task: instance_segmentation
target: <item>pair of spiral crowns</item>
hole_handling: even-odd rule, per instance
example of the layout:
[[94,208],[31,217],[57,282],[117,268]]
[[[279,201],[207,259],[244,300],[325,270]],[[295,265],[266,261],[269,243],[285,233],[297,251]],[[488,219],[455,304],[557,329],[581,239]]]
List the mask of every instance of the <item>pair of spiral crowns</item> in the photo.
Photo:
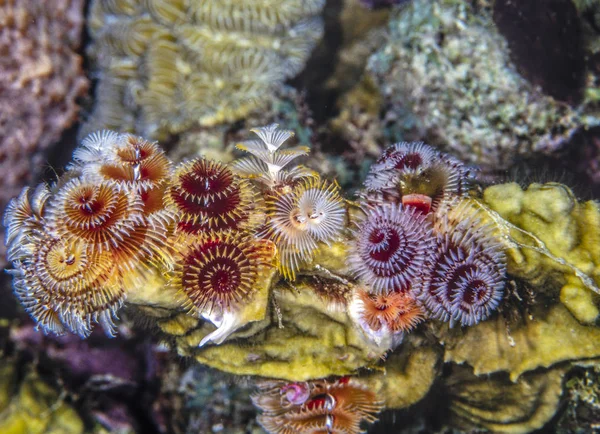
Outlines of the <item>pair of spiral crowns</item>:
[[473,171],[459,161],[420,142],[402,142],[387,148],[371,168],[365,182],[365,189],[359,193],[365,213],[356,224],[347,263],[360,283],[348,310],[372,341],[380,342],[387,336],[394,346],[401,342],[403,335],[427,318],[448,321],[451,325],[471,326],[487,318],[502,300],[506,269],[503,249],[492,228],[481,223],[476,214],[461,200],[467,196]]
[[468,193],[471,170],[457,160],[421,143],[400,143],[388,148],[372,167],[359,198],[359,208],[350,214],[337,184],[322,179],[318,173],[294,162],[309,152],[307,147],[281,148],[294,134],[274,124],[252,130],[259,138],[236,145],[248,154],[229,165],[197,157],[174,166],[158,145],[132,135],[105,131],[84,138],[65,174],[51,186],[42,185],[33,190],[27,188],[9,204],[5,215],[6,239],[15,295],[44,332],[61,334],[68,330],[86,338],[96,322],[110,335],[114,335],[116,315],[130,292],[157,276],[177,292],[182,307],[213,322],[219,329],[202,341],[220,343],[235,329],[233,320],[242,306],[251,303],[258,287],[273,287],[275,270],[284,279],[293,281],[298,273],[310,274],[318,251],[336,243],[346,246],[346,275],[355,277],[350,290],[336,299],[336,306],[346,311],[369,340],[394,348],[406,333],[427,318],[468,326],[484,320],[497,308],[503,296],[505,261],[503,251],[492,230],[464,209],[461,199]]

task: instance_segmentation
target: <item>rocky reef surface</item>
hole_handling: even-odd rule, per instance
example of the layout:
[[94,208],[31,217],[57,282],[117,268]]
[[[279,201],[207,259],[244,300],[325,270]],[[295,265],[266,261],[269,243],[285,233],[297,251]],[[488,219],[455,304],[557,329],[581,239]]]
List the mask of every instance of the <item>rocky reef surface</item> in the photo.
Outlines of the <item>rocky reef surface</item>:
[[234,375],[254,377],[258,391],[252,395],[253,404],[263,412],[257,422],[270,433],[334,429],[356,432],[376,421],[381,410],[404,409],[418,404],[442,380],[447,418],[436,422],[466,430],[483,428],[498,432],[526,432],[543,427],[555,415],[561,403],[563,378],[577,368],[588,366],[600,357],[598,268],[600,263],[600,206],[594,201],[580,202],[563,184],[499,184],[476,190],[471,169],[456,159],[419,142],[396,144],[386,149],[370,170],[357,202],[342,200],[340,187],[294,161],[310,150],[304,146],[286,147],[294,132],[271,125],[252,130],[258,138],[236,144],[248,154],[228,164],[199,157],[173,166],[157,144],[136,136],[107,131],[87,137],[77,149],[66,173],[54,184],[27,189],[10,203],[5,220],[15,295],[44,333],[90,336],[96,324],[110,337],[119,332],[118,315],[125,305],[154,329],[154,333],[180,356]]
[[[10,281],[0,299],[0,431],[10,433],[125,433],[484,432],[592,432],[598,429],[600,338],[600,207],[594,187],[598,135],[595,58],[600,7],[590,1],[533,1],[525,7],[508,0],[460,2],[452,0],[383,2],[294,0],[281,5],[268,1],[91,0],[87,6],[89,74],[97,84],[75,152],[51,180],[24,189],[7,207],[4,220]],[[498,172],[516,162],[527,168],[550,167],[550,175],[526,178]],[[578,170],[588,191],[554,175],[561,166]],[[525,41],[535,54],[523,55]]]

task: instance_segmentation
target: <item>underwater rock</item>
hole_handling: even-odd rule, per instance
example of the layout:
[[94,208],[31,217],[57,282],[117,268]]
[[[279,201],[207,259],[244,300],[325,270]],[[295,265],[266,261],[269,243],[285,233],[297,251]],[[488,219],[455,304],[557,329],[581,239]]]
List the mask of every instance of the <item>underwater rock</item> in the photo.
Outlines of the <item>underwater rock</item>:
[[[342,199],[338,184],[321,179],[318,173],[293,162],[310,151],[306,146],[283,147],[294,133],[272,125],[252,130],[259,139],[238,143],[237,147],[248,154],[229,165],[200,158],[181,163],[174,168],[157,144],[136,136],[105,131],[88,136],[77,149],[65,175],[51,188],[43,184],[32,192],[27,189],[10,203],[5,222],[16,296],[45,333],[60,334],[69,331],[87,338],[97,322],[108,335],[114,335],[116,315],[126,300],[153,317],[164,333],[174,336],[177,352],[228,372],[301,380],[356,373],[359,368],[373,365],[427,317],[469,326],[486,319],[498,306],[504,294],[504,256],[481,228],[466,229],[467,223],[452,223],[439,214],[467,192],[469,172],[462,163],[421,143],[397,144],[387,149],[371,170],[364,199],[372,201],[373,211],[361,210],[348,217],[349,204]],[[431,273],[436,264],[452,259],[447,279],[463,283],[446,287]],[[252,347],[238,345],[243,341],[254,342]],[[480,275],[487,268],[491,278]]]
[[365,164],[367,156],[371,158],[380,154],[383,140],[383,126],[379,118],[380,107],[383,100],[378,89],[369,76],[365,76],[352,90],[341,96],[337,104],[340,108],[340,113],[329,122],[329,131],[340,138],[352,148],[344,154],[345,161],[355,161]]
[[581,156],[578,160],[575,168],[576,172],[585,173],[589,178],[594,188],[600,184],[600,138],[597,129],[594,128],[582,140],[582,149]]
[[411,3],[396,12],[390,23],[390,42],[370,59],[370,70],[376,78],[382,93],[389,100],[391,112],[408,113],[396,120],[395,129],[410,131],[414,129],[413,122],[417,119],[419,135],[437,143],[466,161],[479,163],[496,169],[509,167],[518,157],[540,153],[549,154],[565,145],[574,133],[590,125],[597,125],[599,120],[587,106],[570,107],[541,92],[518,73],[515,65],[511,62],[507,41],[495,28],[489,11],[462,1],[453,0],[427,1]]
[[[115,335],[117,314],[126,302],[141,313],[144,319],[177,354],[237,376],[250,375],[295,384],[284,390],[298,403],[306,395],[298,382],[327,382],[310,407],[293,409],[292,413],[314,410],[320,424],[333,425],[343,409],[334,414],[333,382],[346,382],[375,395],[375,405],[354,417],[349,432],[359,432],[361,419],[372,422],[384,403],[389,408],[405,408],[419,402],[447,371],[442,363],[468,364],[479,377],[495,374],[518,383],[510,394],[516,396],[540,384],[542,401],[523,407],[523,425],[514,425],[502,406],[483,422],[476,413],[497,395],[477,394],[478,383],[455,389],[458,401],[465,403],[459,425],[535,427],[542,425],[555,410],[556,386],[551,370],[582,360],[600,357],[596,263],[600,255],[600,209],[597,202],[578,202],[568,188],[560,184],[533,184],[526,189],[511,183],[475,190],[471,169],[460,161],[421,142],[397,143],[387,148],[371,168],[356,202],[343,199],[339,185],[297,162],[311,150],[305,145],[287,146],[295,134],[274,124],[252,130],[256,137],[235,145],[247,154],[229,164],[197,157],[174,166],[158,145],[130,134],[105,131],[88,136],[77,148],[65,174],[53,185],[27,189],[10,203],[5,222],[14,293],[44,333],[59,334],[69,331],[85,339],[97,322],[108,335]],[[518,297],[520,288],[531,289],[538,301]],[[528,382],[532,371],[549,374],[546,380]],[[271,432],[281,432],[281,423],[266,424]],[[265,417],[278,419],[281,414],[266,409]],[[120,423],[117,414],[98,415]]]
[[322,23],[319,16],[324,0],[294,0],[283,3],[275,1],[209,1],[173,2],[162,0],[138,3],[127,1],[94,0],[90,8],[89,29],[94,41],[90,53],[98,69],[97,105],[83,129],[85,134],[103,128],[136,132],[150,138],[164,138],[170,134],[182,132],[194,125],[210,126],[234,122],[267,105],[286,80],[300,72],[313,47],[322,35]]
[[584,42],[586,46],[586,51],[590,54],[587,60],[589,70],[596,78],[598,73],[598,53],[600,49],[600,39],[598,36],[598,32],[600,21],[600,6],[596,0],[572,0],[581,19],[581,23]]
[[320,92],[329,92],[335,96],[335,102],[330,109],[335,116],[328,120],[328,128],[325,133],[333,137],[327,139],[327,152],[342,153],[346,161],[362,161],[365,155],[378,156],[383,146],[383,133],[379,118],[383,100],[378,88],[370,77],[364,74],[368,58],[386,42],[386,30],[390,15],[390,10],[381,8],[371,11],[367,11],[357,6],[358,0],[346,0],[340,13],[339,24],[342,38],[336,59],[335,66],[327,80],[323,83],[324,89]]
[[374,9],[389,7],[396,5],[400,5],[409,1],[411,0],[361,0],[361,3],[365,6],[369,8]]
[[597,360],[588,362],[582,362],[578,364],[578,369],[574,369],[565,380],[565,393],[566,403],[556,424],[556,432],[561,434],[572,433],[583,434],[587,432],[592,432],[598,429],[598,422],[600,419],[600,364]]
[[235,434],[242,434],[248,432],[259,432],[258,423],[254,422],[256,413],[251,401],[250,396],[254,388],[254,382],[199,365],[194,365],[184,370],[175,383],[176,388],[170,393],[183,398],[182,417],[188,420],[185,432],[195,433],[224,432]]
[[[199,362],[218,369],[238,375],[252,375],[296,381],[322,378],[332,375],[352,375],[361,367],[376,364],[385,349],[367,345],[345,312],[337,312],[329,309],[309,287],[302,283],[294,284],[295,290],[284,286],[275,291],[275,299],[279,310],[277,314],[281,316],[281,324],[276,318],[266,319],[241,333],[233,334],[231,338],[220,345],[198,348],[198,344],[212,328],[205,326],[197,330],[197,322],[191,323],[192,327],[176,338],[176,346],[179,354],[193,357]],[[239,346],[239,338],[244,338],[245,345]],[[159,322],[160,327],[167,330],[163,324]]]
[[324,84],[326,91],[334,91],[338,93],[343,93],[354,87],[361,79],[369,56],[385,42],[386,36],[385,29],[389,20],[390,12],[386,10],[369,11],[359,7],[359,0],[345,0],[339,15],[339,31],[341,39],[331,75]]
[[83,0],[50,0],[43,2],[32,0],[9,0],[0,4],[0,94],[0,171],[3,175],[2,187],[0,195],[0,210],[4,207],[9,198],[15,195],[21,187],[34,181],[46,158],[43,152],[57,141],[63,132],[76,121],[79,110],[76,99],[86,94],[88,82],[83,73],[81,56],[76,53],[80,45],[83,20]]
[[439,374],[439,369],[441,365],[441,355],[439,349],[429,346],[417,346],[407,345],[389,355],[382,371],[374,373],[360,379],[373,390],[377,390],[378,396],[384,401],[386,409],[400,409],[407,408],[423,399],[431,389]]

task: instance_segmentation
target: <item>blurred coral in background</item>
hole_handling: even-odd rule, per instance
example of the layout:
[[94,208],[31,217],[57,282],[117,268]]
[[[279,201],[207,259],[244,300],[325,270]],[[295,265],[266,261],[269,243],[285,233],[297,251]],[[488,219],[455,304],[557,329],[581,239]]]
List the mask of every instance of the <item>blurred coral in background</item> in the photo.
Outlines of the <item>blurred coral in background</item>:
[[95,0],[91,2],[88,27],[93,40],[89,52],[95,63],[99,80],[96,106],[84,129],[84,134],[104,128],[135,132],[149,138],[164,138],[199,124],[205,126],[235,122],[268,105],[285,81],[300,72],[312,49],[322,36],[323,24],[319,16],[325,0],[298,0],[276,1],[243,0],[226,2],[195,0],[189,2],[164,0],[141,2],[126,0]]
[[0,171],[2,178],[0,193],[0,209],[24,185],[35,181],[46,158],[46,150],[59,140],[63,131],[75,123],[80,109],[76,100],[86,94],[89,85],[82,68],[83,58],[76,52],[80,47],[84,19],[83,14],[84,0],[8,0],[0,3]]

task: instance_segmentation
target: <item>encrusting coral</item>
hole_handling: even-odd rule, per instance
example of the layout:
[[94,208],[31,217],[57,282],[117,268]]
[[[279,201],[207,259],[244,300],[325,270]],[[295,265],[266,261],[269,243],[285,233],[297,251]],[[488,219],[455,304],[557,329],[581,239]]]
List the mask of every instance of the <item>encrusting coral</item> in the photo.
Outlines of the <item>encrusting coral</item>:
[[286,80],[300,71],[313,47],[322,35],[323,25],[319,15],[325,0],[291,0],[284,2],[271,0],[183,1],[155,0],[144,2],[124,0],[94,0],[90,7],[89,28],[93,41],[90,51],[98,69],[97,105],[84,130],[88,132],[103,128],[134,132],[153,138],[163,138],[169,134],[181,132],[193,125],[211,126],[227,122],[234,122],[267,105]]
[[500,229],[508,238],[507,247],[508,266],[511,273],[528,281],[537,286],[546,286],[546,292],[560,291],[560,299],[576,318],[583,323],[592,324],[597,319],[599,312],[597,304],[600,280],[600,207],[596,201],[578,202],[571,191],[564,185],[554,183],[542,184],[532,184],[525,190],[515,183],[508,183],[489,187],[483,193],[483,203],[496,212],[488,216],[497,222]]
[[559,367],[543,373],[536,372],[529,374],[515,383],[506,382],[502,375],[482,378],[470,373],[468,367],[454,367],[455,370],[445,382],[448,396],[451,425],[467,432],[483,429],[499,433],[527,433],[543,427],[554,414],[561,400],[563,378],[567,368]]
[[[541,367],[549,367],[562,361],[599,358],[600,354],[599,344],[600,334],[598,327],[580,324],[560,303],[552,306],[548,311],[538,308],[533,311],[533,317],[511,327],[510,335],[505,334],[506,326],[500,318],[479,324],[460,335],[444,332],[442,338],[446,344],[445,360],[449,362],[466,363],[472,366],[476,375],[483,375],[499,372],[508,372],[512,381],[516,381],[521,375]],[[497,339],[491,340],[487,336],[497,336]]]
[[[338,184],[295,162],[310,150],[285,146],[294,134],[274,124],[253,130],[258,139],[237,144],[248,155],[229,164],[198,158],[173,166],[157,145],[127,133],[99,132],[84,139],[68,169],[53,185],[27,189],[11,202],[5,216],[6,238],[15,294],[44,332],[89,335],[96,322],[111,336],[118,311],[126,301],[152,320],[179,354],[234,374],[268,377],[254,401],[264,412],[259,421],[270,432],[305,432],[305,428],[356,433],[383,408],[407,407],[422,398],[440,373],[440,363],[467,363],[477,375],[507,372],[515,382],[537,369],[586,358],[599,358],[596,271],[600,211],[596,202],[578,203],[567,188],[557,184],[533,185],[524,191],[515,184],[492,185],[479,195],[470,188],[472,170],[459,161],[424,144],[402,143],[390,147],[374,165],[356,202],[343,199]],[[510,319],[525,281],[545,303],[529,306],[533,321]],[[542,416],[532,410],[515,432],[545,423],[558,404],[549,398]],[[496,426],[492,419],[484,424],[475,417],[477,402],[469,400],[467,414],[474,426]],[[411,393],[391,386],[392,379],[411,385]],[[527,388],[511,388],[516,400]],[[299,425],[284,429],[292,418]],[[540,371],[540,384],[549,381]],[[364,367],[372,372],[357,376]],[[501,410],[489,417],[504,417]],[[427,368],[415,375],[419,364]]]

